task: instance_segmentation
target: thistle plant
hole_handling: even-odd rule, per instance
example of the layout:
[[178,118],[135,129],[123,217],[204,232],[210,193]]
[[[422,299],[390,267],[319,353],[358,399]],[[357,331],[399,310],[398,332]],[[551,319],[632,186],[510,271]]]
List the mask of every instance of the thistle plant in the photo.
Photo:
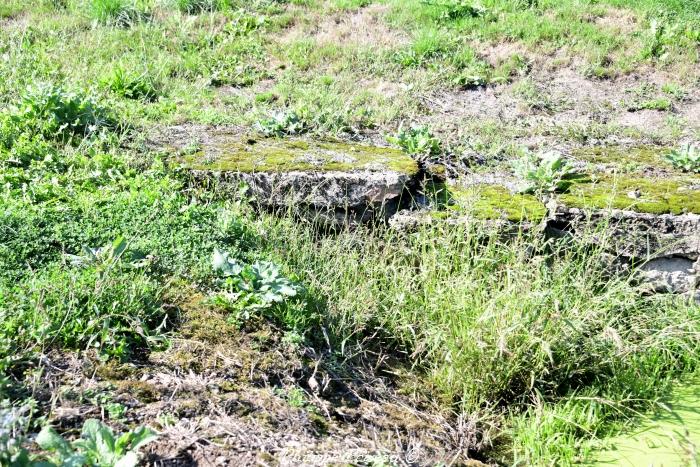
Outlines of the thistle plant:
[[666,160],[676,168],[685,172],[700,173],[700,146],[689,144],[687,144],[677,149],[671,150],[666,156]]
[[566,160],[561,153],[554,151],[534,154],[529,153],[513,163],[513,169],[516,175],[525,182],[525,186],[520,192],[531,194],[557,193],[566,192],[576,178],[581,176]]
[[433,135],[428,128],[420,126],[412,126],[406,130],[401,125],[394,136],[389,136],[386,138],[388,142],[399,147],[405,152],[410,155],[437,156],[442,152],[441,144],[440,140]]
[[52,465],[124,467],[134,467],[139,464],[138,450],[158,437],[156,433],[147,427],[140,427],[120,435],[115,435],[112,429],[95,419],[85,420],[80,438],[72,442],[67,441],[52,428],[47,426],[37,435],[36,442],[44,451],[48,452],[50,462],[42,465]]

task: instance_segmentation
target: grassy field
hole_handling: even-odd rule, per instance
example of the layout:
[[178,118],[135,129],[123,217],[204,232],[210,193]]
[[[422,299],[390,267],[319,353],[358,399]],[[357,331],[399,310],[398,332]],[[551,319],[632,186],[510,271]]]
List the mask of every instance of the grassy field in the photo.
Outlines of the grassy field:
[[[626,274],[609,275],[603,250],[573,243],[552,244],[536,228],[506,239],[481,226],[430,225],[408,234],[381,227],[323,233],[291,214],[262,212],[242,194],[234,197],[193,185],[185,172],[143,142],[150,130],[170,125],[213,124],[283,136],[301,134],[383,144],[403,124],[424,125],[440,143],[435,156],[453,169],[499,167],[526,148],[580,148],[596,144],[669,145],[700,138],[700,3],[676,0],[485,0],[480,2],[399,0],[83,0],[3,1],[0,5],[0,426],[0,464],[22,466],[49,460],[59,466],[82,454],[74,465],[114,465],[118,457],[140,453],[154,465],[206,465],[222,457],[250,464],[450,465],[470,458],[501,465],[568,465],[587,461],[599,441],[654,409],[678,380],[695,372],[700,358],[700,307],[676,296],[642,296]],[[76,440],[87,418],[106,423],[84,436],[105,436],[108,429],[131,434],[108,454]],[[150,436],[145,425],[161,434],[145,448]]]

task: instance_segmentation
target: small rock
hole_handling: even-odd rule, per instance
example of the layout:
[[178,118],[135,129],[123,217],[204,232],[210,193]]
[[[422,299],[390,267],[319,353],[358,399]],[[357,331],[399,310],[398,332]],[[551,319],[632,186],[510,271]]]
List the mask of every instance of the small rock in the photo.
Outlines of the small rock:
[[680,257],[663,257],[653,259],[646,263],[641,269],[643,281],[649,285],[652,290],[658,293],[675,293],[680,294],[689,292],[694,289],[696,280],[692,260]]
[[308,385],[312,392],[317,393],[321,392],[320,391],[320,386],[318,382],[314,376],[311,376],[308,380]]

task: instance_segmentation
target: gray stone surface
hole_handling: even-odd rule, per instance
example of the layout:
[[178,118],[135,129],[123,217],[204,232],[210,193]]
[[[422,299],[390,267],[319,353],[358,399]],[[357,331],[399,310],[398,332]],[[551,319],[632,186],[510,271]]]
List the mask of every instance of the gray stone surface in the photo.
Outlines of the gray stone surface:
[[394,214],[410,194],[420,172],[417,163],[408,155],[394,148],[363,145],[358,143],[308,138],[267,138],[260,135],[247,134],[234,127],[197,125],[186,124],[154,130],[146,139],[146,146],[169,154],[171,162],[179,165],[189,172],[193,183],[226,193],[238,194],[243,183],[247,188],[247,194],[261,207],[292,207],[296,213],[308,214],[329,222],[362,222]]
[[243,173],[237,172],[219,172],[191,170],[193,177],[204,183],[215,184],[218,190],[237,192],[242,182],[247,185],[248,196],[252,197],[258,205],[270,207],[289,207],[301,208],[308,213],[324,217],[328,221],[337,221],[364,222],[378,216],[389,217],[395,213],[403,201],[410,201],[410,188],[414,182],[414,175],[388,171],[383,172],[361,171],[341,172],[337,171],[317,172],[306,171]]
[[[639,280],[651,291],[658,293],[695,293],[700,277],[700,215],[692,214],[675,215],[671,214],[653,214],[619,210],[608,210],[586,211],[576,208],[570,208],[550,201],[548,227],[555,232],[566,232],[583,237],[588,241],[603,246],[618,263],[639,265]],[[610,243],[601,245],[604,240]]]
[[[190,126],[170,127],[152,141],[152,145],[169,151],[186,166],[194,182],[223,192],[240,193],[241,185],[245,184],[249,196],[260,206],[276,208],[292,207],[294,211],[330,224],[366,222],[378,218],[390,220],[391,225],[400,230],[413,230],[426,223],[441,222],[466,225],[477,222],[506,236],[523,228],[545,227],[550,236],[574,237],[601,247],[612,272],[636,268],[639,278],[653,292],[695,294],[700,277],[700,214],[653,214],[622,210],[599,209],[595,210],[567,207],[555,198],[545,200],[548,214],[541,224],[511,222],[505,219],[479,220],[460,212],[437,216],[431,211],[430,203],[421,202],[420,173],[414,161],[395,149],[365,146],[349,143],[300,140],[248,138],[229,127]],[[465,185],[480,184],[501,186],[515,193],[523,184],[508,172],[465,174],[460,181]],[[640,194],[633,190],[626,195],[636,199]]]
[[[697,290],[700,283],[700,215],[692,214],[675,215],[669,214],[652,214],[621,210],[587,210],[566,207],[551,199],[547,206],[549,216],[544,220],[546,230],[551,237],[573,237],[602,249],[602,254],[611,274],[627,274],[632,267],[636,268],[638,281],[649,292],[660,293],[693,294],[700,300],[700,294]],[[417,211],[401,211],[389,221],[392,226],[400,230],[413,230],[424,224],[433,222],[466,223],[478,221],[472,218],[456,215],[445,218],[436,218],[427,210]],[[491,221],[479,221],[491,229],[495,228],[505,235],[521,228],[534,227],[501,220],[497,222]]]
[[659,257],[651,260],[641,266],[640,270],[641,276],[652,291],[659,293],[673,293],[682,294],[691,292],[696,289],[697,281],[696,271],[694,262],[686,258],[680,257]]
[[615,253],[628,258],[641,259],[657,256],[679,256],[695,261],[700,254],[700,215],[694,214],[675,215],[671,214],[652,214],[621,210],[597,210],[593,211],[566,207],[553,201],[548,204],[549,216],[548,223],[555,228],[583,232],[595,236],[595,229],[602,229],[605,236],[611,239]]

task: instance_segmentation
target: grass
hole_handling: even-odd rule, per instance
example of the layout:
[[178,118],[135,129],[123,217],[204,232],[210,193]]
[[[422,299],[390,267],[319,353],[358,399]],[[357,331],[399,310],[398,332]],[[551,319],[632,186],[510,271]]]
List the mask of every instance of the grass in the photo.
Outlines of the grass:
[[[48,81],[57,69],[71,69],[67,84],[98,86],[105,75],[121,67],[125,76],[140,77],[146,64],[168,78],[163,90],[167,97],[149,105],[117,101],[130,118],[140,122],[192,120],[208,123],[251,123],[286,108],[314,116],[314,131],[345,133],[378,127],[395,129],[400,119],[408,118],[418,110],[409,92],[388,100],[381,91],[352,85],[360,79],[410,83],[418,93],[449,86],[469,88],[512,80],[529,71],[527,53],[546,53],[566,45],[573,56],[584,56],[583,68],[602,66],[614,74],[626,73],[655,60],[635,55],[616,57],[616,53],[643,49],[647,40],[645,12],[651,11],[630,3],[639,17],[639,34],[621,35],[580,18],[602,16],[607,10],[603,4],[574,5],[570,2],[545,2],[531,8],[517,7],[517,2],[485,2],[488,15],[443,19],[444,7],[418,2],[394,5],[391,1],[376,17],[391,30],[372,33],[390,39],[376,46],[357,42],[322,43],[314,36],[291,40],[285,38],[286,28],[300,29],[319,20],[319,13],[337,7],[318,1],[308,2],[297,20],[276,3],[262,2],[246,9],[242,3],[231,2],[197,11],[198,15],[173,16],[174,5],[157,3],[136,4],[125,0],[93,0],[85,3],[68,1],[68,7],[50,15],[41,8],[20,10],[33,21],[31,54],[23,54],[17,41],[29,39],[12,26],[3,37],[11,51],[2,69],[2,96],[19,92],[27,83],[27,76],[14,75],[32,62],[34,78]],[[693,29],[693,15],[661,17],[666,22],[674,21],[680,26],[672,31],[662,60],[668,67],[697,64],[697,44],[683,34],[686,25]],[[212,106],[210,85],[251,87],[272,78],[277,101],[270,103],[258,102],[253,105],[250,97],[231,97],[226,106]],[[484,61],[485,46],[505,40],[522,48],[495,64]],[[123,22],[126,27],[113,28],[107,23],[99,35],[88,27],[93,18],[109,23],[137,12],[150,12],[158,19]],[[331,70],[338,79],[320,88],[315,78]],[[200,2],[183,2],[187,8]],[[279,69],[274,63],[286,64]]]
[[127,71],[122,66],[117,66],[112,71],[110,75],[105,79],[104,83],[110,90],[119,95],[131,99],[140,99],[148,101],[155,101],[160,95],[159,84],[147,71],[139,74]]
[[89,0],[87,9],[90,16],[95,20],[104,24],[122,26],[127,27],[145,18],[146,16],[146,11],[143,4],[141,4],[136,0]]
[[223,1],[213,0],[171,0],[168,4],[181,12],[189,14],[196,14],[207,11],[212,11],[227,3]]
[[438,400],[457,411],[506,418],[513,427],[508,445],[496,443],[507,463],[514,461],[530,465],[563,465],[584,459],[593,439],[615,431],[621,420],[647,408],[667,389],[674,376],[693,369],[698,359],[697,342],[700,316],[698,308],[669,298],[650,300],[639,295],[626,277],[608,278],[598,249],[588,250],[579,245],[550,246],[537,234],[524,234],[506,241],[477,227],[428,227],[408,236],[387,232],[356,232],[316,241],[313,231],[292,223],[269,218],[263,228],[272,241],[273,252],[292,269],[305,272],[302,278],[312,293],[322,296],[328,305],[322,316],[333,346],[352,354],[358,347],[410,355],[414,371],[422,376],[420,382],[405,382],[412,390]]
[[[574,68],[599,80],[650,68],[678,75],[677,81],[659,89],[646,85],[630,92],[635,109],[672,110],[694,91],[692,69],[698,64],[697,3],[672,0],[524,1],[487,0],[480,3],[352,0],[271,2],[207,1],[49,0],[37,2],[10,2],[0,7],[0,263],[0,397],[18,405],[34,399],[39,417],[52,415],[48,402],[27,383],[47,352],[93,352],[107,362],[145,362],[149,353],[168,347],[183,331],[182,294],[209,296],[228,318],[227,325],[245,332],[259,319],[285,330],[296,344],[323,350],[338,368],[369,360],[403,393],[436,412],[475,417],[482,440],[479,456],[499,463],[525,465],[568,465],[588,458],[600,438],[615,432],[655,405],[677,378],[697,369],[700,311],[679,297],[642,297],[627,274],[610,274],[599,244],[549,241],[536,229],[505,238],[481,224],[456,226],[438,222],[405,234],[384,227],[323,232],[291,215],[255,210],[244,197],[227,197],[194,185],[186,174],[142,142],[153,125],[189,122],[233,125],[283,138],[291,134],[385,140],[387,136],[416,156],[483,154],[493,165],[522,152],[515,140],[545,136],[576,145],[612,137],[642,138],[611,123],[559,123],[534,127],[492,118],[450,121],[438,132],[412,122],[444,119],[428,107],[435,93],[493,89],[513,83],[512,93],[536,114],[555,114],[561,106],[536,80],[537,57],[561,54],[548,65]],[[541,218],[539,202],[517,198],[500,209],[510,218]],[[612,7],[634,18],[633,32],[624,34],[599,19],[612,17]],[[211,267],[211,256],[218,249],[240,267],[225,277]],[[284,393],[289,406],[311,406],[311,397],[293,386]],[[346,18],[361,18],[369,30],[365,39]],[[490,50],[501,43],[513,48],[496,60]],[[294,299],[268,291],[285,286],[294,290]],[[673,199],[673,212],[680,212],[683,199]],[[443,129],[451,124],[462,133],[456,136]],[[589,233],[600,242],[606,239],[599,231]],[[504,199],[498,191],[481,196]]]

